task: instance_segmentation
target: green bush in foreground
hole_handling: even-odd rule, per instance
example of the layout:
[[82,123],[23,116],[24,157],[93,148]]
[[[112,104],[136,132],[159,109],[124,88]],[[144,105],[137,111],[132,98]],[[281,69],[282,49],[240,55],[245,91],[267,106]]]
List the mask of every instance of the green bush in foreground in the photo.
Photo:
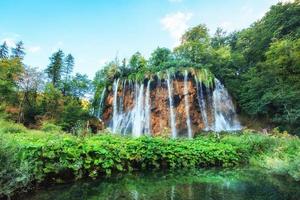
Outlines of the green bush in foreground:
[[183,139],[152,138],[150,137],[132,138],[115,135],[105,134],[82,137],[59,133],[35,131],[31,130],[15,131],[5,131],[10,124],[6,122],[6,126],[0,126],[0,195],[10,195],[28,188],[42,182],[59,182],[67,180],[79,179],[85,177],[90,177],[94,178],[100,175],[109,175],[114,172],[123,172],[135,170],[152,169],[171,169],[218,166],[225,167],[246,163],[250,160],[254,163],[258,161],[259,166],[267,167],[271,167],[268,158],[278,158],[291,165],[285,165],[282,174],[289,174],[296,178],[299,177],[299,158],[296,157],[299,150],[300,143],[298,138],[272,136],[273,137],[257,134],[252,134],[248,133],[237,135],[227,134],[216,137],[212,134],[205,136],[199,136],[193,140]]

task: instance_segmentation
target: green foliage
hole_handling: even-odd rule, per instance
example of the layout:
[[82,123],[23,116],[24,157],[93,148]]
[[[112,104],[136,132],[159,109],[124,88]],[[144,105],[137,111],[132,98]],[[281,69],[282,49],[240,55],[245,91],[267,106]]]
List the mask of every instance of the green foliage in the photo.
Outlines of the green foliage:
[[145,58],[140,54],[142,53],[137,52],[136,53],[132,55],[129,61],[129,67],[134,70],[140,70],[146,67],[147,62]]
[[9,51],[6,41],[4,41],[2,45],[0,47],[0,59],[7,59],[9,55]]
[[22,63],[21,62],[18,58],[11,58],[9,59],[0,59],[0,99],[1,103],[6,102],[13,105],[17,104],[18,101],[17,96],[17,91],[16,93],[17,87],[17,82],[24,68]]
[[22,60],[24,58],[25,54],[24,47],[24,43],[21,41],[20,41],[16,43],[16,47],[11,49],[12,55],[10,55],[14,58],[16,58]]
[[60,133],[62,132],[62,128],[61,127],[56,125],[56,124],[46,121],[44,122],[43,123],[41,129],[41,130],[45,132]]
[[2,126],[1,130],[5,133],[22,133],[26,132],[26,128],[21,124],[19,124],[3,121],[1,119],[0,124],[1,128]]
[[88,120],[89,116],[88,110],[84,109],[81,103],[81,102],[76,99],[71,98],[67,98],[64,103],[64,108],[61,114],[60,113],[59,122],[58,120],[59,125],[63,127],[63,130],[74,133],[78,133],[78,131],[76,129],[77,126],[82,122],[84,122]]
[[149,59],[149,64],[151,67],[152,68],[165,68],[164,64],[165,65],[167,65],[174,60],[171,50],[170,50],[167,48],[159,48],[159,47],[153,51],[150,58]]
[[[131,138],[107,134],[96,135],[84,137],[80,137],[59,133],[55,131],[46,132],[32,131],[25,131],[12,133],[5,131],[5,127],[10,125],[10,123],[1,121],[0,136],[0,143],[6,145],[0,145],[1,159],[5,159],[1,164],[1,176],[2,184],[9,182],[13,185],[0,186],[2,194],[9,195],[28,184],[35,182],[39,183],[45,181],[58,181],[83,178],[88,176],[94,178],[100,175],[111,175],[112,173],[146,169],[172,169],[202,167],[222,166],[225,167],[248,163],[250,159],[253,164],[257,160],[257,165],[269,168],[275,172],[279,170],[281,174],[289,174],[298,180],[300,171],[298,155],[300,140],[296,137],[292,137],[284,133],[274,132],[274,135],[270,136],[258,134],[247,131],[238,135],[230,134],[222,134],[219,136],[212,134],[199,136],[193,140],[187,139],[176,139],[143,137],[139,138]],[[270,159],[279,159],[288,164],[274,166]],[[13,164],[5,166],[8,163]],[[19,172],[25,172],[20,175]]]
[[61,83],[61,78],[64,67],[64,54],[62,50],[58,50],[57,52],[53,53],[53,55],[48,59],[50,59],[50,63],[46,70],[48,77],[51,81],[52,84],[57,88],[59,88]]
[[299,133],[300,129],[300,110],[299,106],[300,88],[299,82],[300,78],[299,68],[300,64],[299,35],[300,37],[299,20],[300,5],[298,0],[292,3],[280,3],[271,7],[270,11],[260,20],[250,27],[239,32],[233,33],[227,36],[223,34],[216,34],[212,40],[212,44],[214,48],[213,57],[209,67],[216,77],[223,81],[225,85],[235,98],[243,113],[252,117],[256,117],[264,118],[271,124],[278,126],[283,130],[287,130],[295,134]]
[[58,118],[63,108],[62,95],[60,91],[56,88],[54,86],[52,83],[46,85],[42,100],[41,105],[42,103],[41,107],[44,109],[43,111],[45,114],[51,118]]

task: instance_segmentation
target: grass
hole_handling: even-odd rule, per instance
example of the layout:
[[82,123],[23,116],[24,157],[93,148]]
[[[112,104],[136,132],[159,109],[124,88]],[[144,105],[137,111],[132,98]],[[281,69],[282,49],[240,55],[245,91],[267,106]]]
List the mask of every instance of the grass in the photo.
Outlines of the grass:
[[154,137],[131,138],[105,133],[81,137],[55,131],[55,127],[47,132],[27,129],[20,125],[0,120],[0,196],[9,196],[33,188],[36,184],[69,181],[88,177],[95,178],[99,176],[109,176],[113,173],[120,172],[126,172],[136,170],[171,169],[206,167],[227,167],[248,164],[267,168],[274,173],[293,176],[298,181],[300,177],[300,142],[299,138],[277,132],[272,135],[264,135],[248,131],[238,134],[223,134],[219,136],[215,134],[201,135],[193,140],[185,139],[173,139]]

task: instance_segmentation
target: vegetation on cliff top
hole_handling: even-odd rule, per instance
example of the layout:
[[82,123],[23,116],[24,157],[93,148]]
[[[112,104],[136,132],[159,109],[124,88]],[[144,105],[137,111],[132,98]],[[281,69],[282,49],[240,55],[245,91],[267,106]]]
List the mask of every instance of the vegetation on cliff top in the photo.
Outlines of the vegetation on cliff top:
[[92,135],[84,137],[73,136],[62,132],[54,128],[45,130],[49,132],[29,130],[20,125],[0,120],[0,195],[9,195],[24,191],[37,184],[45,182],[59,182],[88,177],[95,178],[101,175],[109,175],[113,173],[147,169],[173,169],[218,166],[226,167],[249,163],[268,168],[276,173],[293,176],[296,180],[300,180],[300,142],[299,138],[275,131],[272,135],[264,135],[246,131],[240,134],[200,135],[193,140],[185,139],[154,138],[150,137],[132,138],[102,133],[101,135]]

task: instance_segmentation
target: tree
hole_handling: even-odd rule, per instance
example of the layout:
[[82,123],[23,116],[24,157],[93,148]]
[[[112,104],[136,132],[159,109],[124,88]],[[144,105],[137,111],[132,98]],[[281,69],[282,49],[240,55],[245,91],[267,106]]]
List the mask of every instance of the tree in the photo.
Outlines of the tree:
[[19,59],[18,59],[8,58],[10,59],[6,59],[0,60],[0,103],[7,103],[11,105],[17,104],[17,99],[18,101],[17,94],[17,83],[24,68],[23,64],[21,63]]
[[9,55],[8,56],[9,52],[8,47],[6,42],[4,42],[0,47],[0,59],[7,59]]
[[142,56],[140,52],[136,52],[136,53],[132,55],[129,61],[129,65],[131,69],[136,70],[138,70],[146,67],[147,62],[145,58]]
[[64,67],[64,54],[62,50],[58,50],[57,52],[53,53],[51,57],[48,59],[50,59],[50,63],[47,68],[46,71],[47,74],[49,79],[50,79],[52,83],[55,88],[61,88],[61,78]]
[[20,98],[19,103],[19,117],[18,122],[23,122],[26,126],[35,122],[35,117],[38,113],[39,115],[37,98],[38,96],[38,91],[41,91],[43,86],[43,73],[39,72],[36,68],[25,67],[25,68],[20,77],[18,81],[19,95]]
[[68,95],[70,92],[71,88],[71,80],[74,64],[74,57],[70,54],[69,54],[65,57],[64,62],[64,67],[62,71],[63,78],[62,83],[63,81],[63,86],[62,91],[63,95]]
[[41,105],[42,110],[43,114],[49,118],[54,119],[59,119],[60,114],[63,110],[63,98],[62,94],[60,90],[54,87],[52,83],[48,83],[45,88]]
[[22,60],[24,57],[25,56],[24,45],[22,41],[18,41],[20,42],[16,43],[16,47],[14,48],[12,48],[12,57],[14,58],[18,58]]
[[187,62],[193,65],[204,65],[210,62],[211,58],[212,50],[210,43],[210,38],[209,36],[207,27],[204,25],[199,25],[189,29],[187,32],[186,31],[182,37],[182,41],[181,45],[175,48],[174,52],[177,59],[186,61]]
[[64,72],[65,80],[68,81],[70,80],[72,72],[73,72],[73,68],[75,63],[74,61],[74,57],[70,54],[68,54],[65,58],[64,62],[65,62],[64,68]]
[[89,80],[87,75],[83,75],[78,73],[76,73],[75,78],[74,76],[71,82],[71,94],[73,97],[82,98],[90,91],[91,85],[91,81]]
[[207,43],[209,42],[209,38],[208,29],[205,24],[201,24],[199,25],[194,27],[190,29],[184,33],[181,39],[181,43],[183,44],[187,42],[194,42],[203,43]]
[[159,47],[153,51],[149,60],[149,65],[152,67],[158,67],[163,65],[172,60],[173,58],[172,51],[167,48],[159,48]]
[[227,38],[226,36],[226,32],[222,30],[224,29],[220,28],[217,28],[216,32],[215,32],[214,36],[211,40],[211,44],[213,48],[218,48],[225,45],[226,43]]
[[60,115],[60,117],[58,121],[59,124],[63,129],[64,130],[75,134],[78,133],[78,125],[83,124],[89,119],[89,115],[88,110],[84,109],[82,104],[80,100],[79,102],[78,100],[71,97],[66,97],[64,102],[64,106],[63,110]]
[[247,61],[249,67],[253,66],[257,63],[266,59],[265,57],[265,53],[269,48],[271,43],[277,40],[287,38],[291,38],[295,39],[300,37],[300,32],[299,28],[300,24],[300,5],[299,0],[297,0],[293,3],[279,3],[271,7],[270,11],[260,20],[251,25],[251,27],[245,29],[238,33],[238,37],[237,46],[238,51],[242,52],[244,56]]

